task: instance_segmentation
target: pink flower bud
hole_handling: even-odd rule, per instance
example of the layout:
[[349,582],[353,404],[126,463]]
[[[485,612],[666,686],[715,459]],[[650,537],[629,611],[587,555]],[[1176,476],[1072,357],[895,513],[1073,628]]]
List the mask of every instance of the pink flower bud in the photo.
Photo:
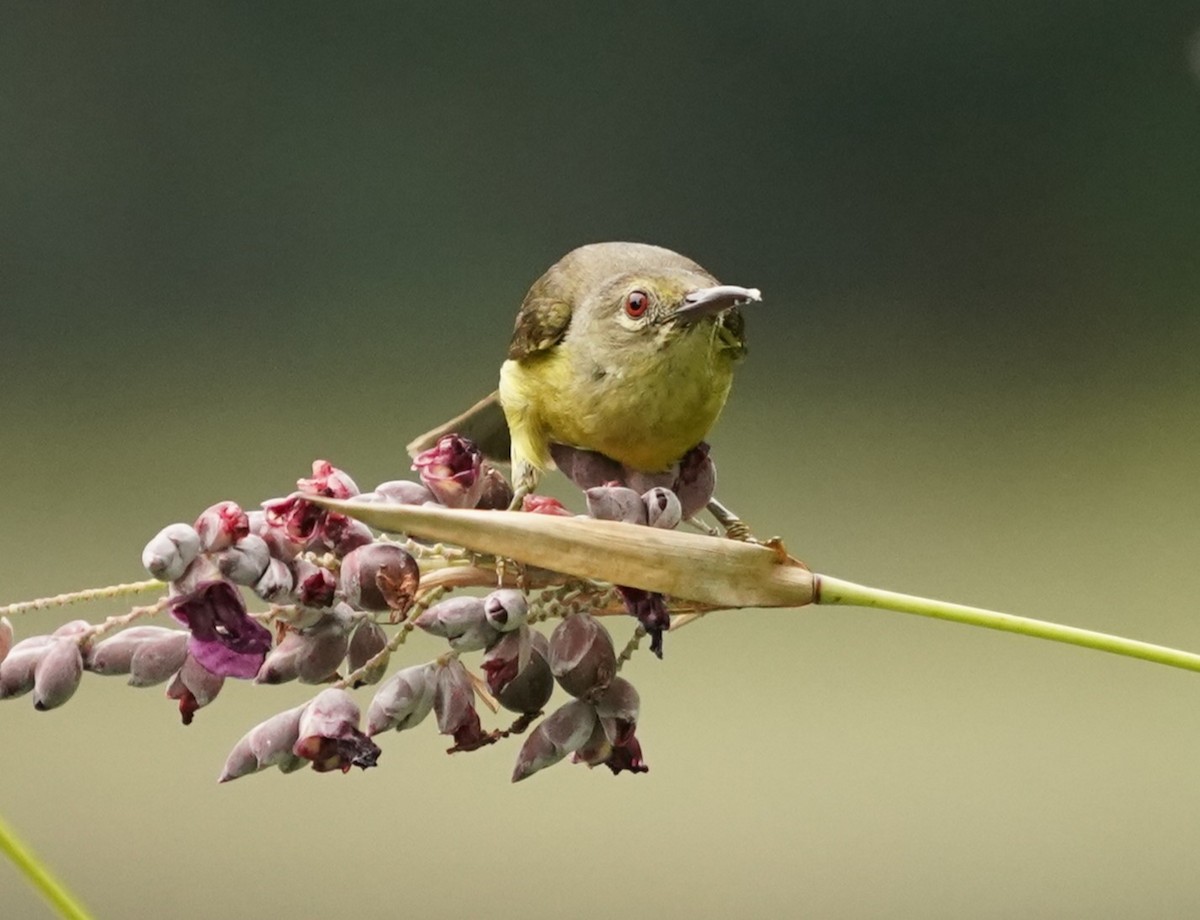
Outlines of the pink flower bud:
[[420,570],[412,556],[400,546],[384,542],[376,542],[351,551],[342,561],[338,581],[338,591],[341,597],[355,609],[371,611],[393,611],[402,616],[412,605],[420,578]]
[[290,537],[285,528],[278,526],[272,526],[267,512],[260,510],[248,512],[250,533],[263,538],[267,545],[272,558],[288,563],[295,559],[303,549],[303,543]]
[[547,640],[544,635],[524,625],[515,630],[504,634],[486,653],[481,666],[485,674],[490,689],[500,704],[510,711],[521,713],[536,713],[544,707],[553,693],[554,679],[548,664],[549,649]]
[[505,632],[515,630],[526,623],[528,612],[528,603],[523,593],[515,589],[499,589],[484,597],[484,613],[488,623],[498,631]]
[[301,492],[341,499],[352,498],[360,492],[352,477],[325,460],[315,460],[312,465],[313,477],[308,479],[302,478],[297,481],[297,488]]
[[293,561],[291,569],[294,582],[294,594],[299,604],[309,607],[330,607],[334,601],[336,586],[336,578],[329,570],[301,557]]
[[270,552],[267,544],[262,537],[249,533],[232,546],[213,554],[213,559],[222,575],[236,584],[254,586],[264,574],[271,560]]
[[552,673],[566,692],[578,698],[591,698],[608,686],[616,672],[616,655],[611,637],[603,625],[593,616],[585,612],[570,615],[555,628],[549,640],[549,665]]
[[596,725],[596,714],[591,705],[582,700],[574,700],[565,704],[543,720],[530,732],[519,753],[512,777],[512,782],[519,782],[536,772],[557,762],[577,751],[587,743]]
[[574,516],[558,499],[548,496],[533,494],[526,494],[522,501],[522,511],[530,513],[536,513],[560,516]]
[[448,752],[470,751],[495,742],[500,736],[495,733],[484,733],[475,706],[475,694],[474,687],[462,663],[454,658],[437,671],[433,702],[440,733],[453,736],[455,744]]
[[45,654],[40,657],[35,666],[33,694],[35,709],[42,711],[54,709],[68,701],[79,686],[83,671],[83,660],[78,641],[70,637],[55,638]]
[[427,503],[436,503],[437,499],[431,491],[423,484],[408,480],[394,480],[379,484],[374,491],[377,501],[388,504],[411,505],[417,506]]
[[634,524],[646,524],[647,516],[646,507],[638,493],[631,489],[620,485],[609,484],[588,489],[585,493],[589,515],[595,518]]
[[280,602],[294,590],[294,582],[292,572],[287,563],[277,558],[272,558],[263,574],[253,587],[254,594],[269,602]]
[[49,650],[55,637],[41,635],[24,639],[12,646],[9,652],[0,664],[0,700],[23,695],[33,689],[35,666]]
[[433,447],[416,455],[412,468],[417,471],[422,481],[443,505],[454,508],[475,508],[486,485],[483,473],[483,455],[473,442],[454,434],[448,434],[439,439]]
[[622,465],[599,453],[554,443],[551,446],[551,455],[558,469],[565,475],[579,488],[585,491],[611,482],[623,480],[623,470]]
[[293,748],[299,738],[300,717],[307,704],[277,714],[257,725],[241,738],[230,753],[218,782],[226,782],[276,765],[284,773],[291,772],[305,765],[308,761],[294,754]]
[[168,687],[166,693],[168,698],[177,700],[183,725],[190,725],[197,710],[209,704],[217,697],[224,683],[224,677],[209,671],[190,653],[186,658],[183,665]]
[[6,658],[13,645],[14,637],[12,626],[7,617],[0,617],[0,664]]
[[224,501],[213,505],[203,511],[194,525],[200,539],[202,550],[206,552],[218,552],[232,546],[243,537],[249,534],[249,520],[247,514],[236,502]]
[[403,669],[387,680],[376,693],[369,707],[367,717],[367,733],[372,736],[391,729],[401,731],[412,728],[424,720],[432,709],[438,668],[433,662]]
[[704,509],[715,491],[716,479],[715,466],[709,455],[709,444],[702,442],[684,456],[680,462],[678,478],[672,488],[680,500],[683,520],[689,519]]
[[293,747],[293,753],[312,762],[315,772],[339,770],[344,773],[356,765],[364,769],[375,765],[381,751],[368,737],[359,731],[360,709],[346,690],[331,688],[323,691],[305,706],[299,720],[298,738]]
[[[364,618],[358,622],[351,636],[348,654],[348,667],[351,672],[356,671],[381,652],[387,645],[387,636],[384,630],[372,620]],[[385,657],[369,669],[364,674],[354,685],[355,687],[376,684],[386,672],[388,659]]]
[[671,490],[661,487],[656,487],[644,493],[642,499],[647,511],[647,522],[650,526],[666,529],[673,529],[682,521],[682,506],[680,500]]
[[146,545],[142,554],[142,563],[151,576],[162,581],[174,581],[181,577],[192,562],[199,555],[201,548],[201,538],[191,525],[176,523],[163,528]]
[[433,635],[448,639],[452,648],[458,651],[472,651],[485,648],[499,637],[499,633],[486,619],[484,598],[461,596],[442,601],[425,610],[414,622],[416,626]]

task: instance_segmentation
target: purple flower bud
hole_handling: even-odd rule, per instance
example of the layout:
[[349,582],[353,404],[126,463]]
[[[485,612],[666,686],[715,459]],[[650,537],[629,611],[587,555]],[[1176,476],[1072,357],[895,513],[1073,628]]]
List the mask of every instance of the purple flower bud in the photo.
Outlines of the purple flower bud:
[[585,493],[589,513],[593,518],[636,524],[647,524],[647,509],[639,494],[632,489],[619,485],[609,484],[587,489]]
[[433,447],[416,455],[412,468],[417,471],[422,481],[434,494],[443,505],[453,508],[474,508],[481,497],[485,484],[482,473],[483,455],[473,442],[454,434],[448,434],[439,439]]
[[336,611],[331,611],[322,615],[313,625],[303,629],[289,629],[281,640],[267,655],[255,678],[257,684],[278,684],[297,679],[303,683],[320,684],[336,677],[337,669],[346,656],[349,643],[349,630],[351,623],[348,617]]
[[612,719],[632,725],[636,725],[640,712],[640,698],[638,692],[628,680],[618,676],[614,678],[606,689],[596,697],[593,704],[599,717]]
[[514,494],[512,486],[497,468],[485,463],[483,470],[483,485],[480,497],[475,507],[482,510],[507,510],[512,502]]
[[78,641],[70,637],[61,637],[53,640],[45,654],[40,657],[35,666],[33,694],[35,710],[44,711],[61,706],[71,698],[78,687],[83,673],[83,660]]
[[263,538],[249,533],[232,546],[213,554],[213,559],[222,575],[236,584],[251,586],[255,585],[265,572],[272,557],[267,544]]
[[254,594],[269,602],[277,602],[289,595],[294,589],[294,581],[292,572],[287,563],[277,558],[272,558],[263,574],[253,587]]
[[571,614],[554,629],[549,641],[549,665],[554,676],[566,692],[578,698],[591,698],[608,686],[616,672],[616,655],[611,637],[603,625],[593,616],[585,612]]
[[656,487],[644,493],[642,499],[647,509],[647,522],[650,526],[666,529],[673,529],[682,521],[682,506],[680,500],[671,490],[661,487]]
[[416,626],[433,635],[448,639],[451,647],[458,651],[472,651],[485,648],[496,640],[500,634],[486,619],[484,598],[461,596],[442,601],[425,610],[414,622]]
[[266,656],[254,679],[256,684],[276,685],[296,680],[299,676],[299,657],[307,648],[302,633],[298,630],[289,629]]
[[412,728],[424,720],[432,709],[438,668],[434,662],[402,669],[386,681],[376,693],[369,707],[367,717],[367,733],[372,736],[391,729],[401,731]]
[[488,623],[498,631],[505,632],[515,630],[526,623],[528,611],[528,603],[523,593],[515,589],[499,589],[484,597],[484,613]]
[[211,703],[219,693],[224,683],[224,677],[211,672],[200,663],[193,655],[189,654],[181,668],[168,687],[166,693],[168,698],[177,700],[183,725],[191,725],[197,710]]
[[679,464],[677,462],[665,471],[656,473],[651,473],[635,470],[627,467],[623,468],[623,481],[627,486],[640,494],[658,487],[673,489],[678,477]]
[[155,626],[136,626],[124,630],[94,645],[85,655],[85,668],[95,673],[108,676],[132,673],[134,656],[142,649],[154,648],[146,657],[145,669],[152,670],[150,663],[162,657],[175,664],[160,679],[135,683],[136,686],[147,686],[166,680],[183,665],[189,632]]
[[681,458],[678,477],[672,489],[680,499],[683,519],[689,519],[704,509],[714,493],[716,482],[716,473],[715,466],[709,455],[709,444],[702,442]]
[[0,664],[6,658],[13,645],[14,637],[12,626],[7,617],[0,617]]
[[142,563],[151,576],[162,581],[170,582],[180,578],[201,550],[201,538],[192,526],[182,523],[175,523],[164,527],[146,545],[142,554]]
[[323,691],[305,706],[299,720],[298,738],[292,749],[295,754],[312,762],[315,772],[328,772],[334,770],[348,772],[352,765],[364,769],[375,766],[381,751],[359,728],[360,709],[346,690],[332,688]]
[[544,707],[553,693],[554,679],[548,664],[549,648],[547,639],[540,633],[523,625],[516,630],[506,633],[486,652],[481,666],[485,674],[489,687],[500,704],[510,711],[521,713],[536,713]]
[[325,460],[315,460],[312,466],[313,474],[312,478],[296,480],[299,492],[341,499],[352,498],[360,492],[352,477]]
[[371,611],[393,611],[401,617],[411,608],[420,579],[419,567],[411,555],[401,547],[391,543],[377,542],[351,551],[342,561],[339,573],[338,590],[342,598],[355,609]]
[[637,692],[627,680],[617,677],[595,701],[594,705],[598,720],[597,728],[587,744],[577,753],[576,758],[593,766],[603,763],[616,774],[626,770],[635,773],[647,772],[649,768],[644,764],[640,744],[635,735],[636,726],[640,712],[640,700]]
[[236,502],[224,501],[213,505],[203,511],[195,523],[195,530],[199,536],[202,550],[206,552],[217,552],[227,549],[249,533],[249,520],[247,514]]
[[230,753],[218,782],[226,782],[276,765],[283,773],[291,772],[305,765],[307,761],[293,753],[293,748],[299,738],[299,723],[305,704],[275,715],[257,725],[241,738]]
[[375,538],[370,528],[361,522],[341,514],[328,513],[317,534],[322,543],[326,546],[340,559],[355,549],[374,543]]
[[519,753],[512,777],[512,782],[517,782],[579,750],[590,739],[596,724],[596,714],[591,705],[581,700],[573,700],[563,705],[537,725],[526,739]]
[[[351,672],[356,671],[381,652],[387,645],[387,636],[384,630],[372,620],[364,618],[358,622],[351,636],[348,653],[348,666]],[[353,686],[357,687],[375,684],[382,678],[387,669],[388,659],[385,657],[369,669],[364,674]]]
[[294,582],[294,594],[299,604],[309,607],[330,607],[334,601],[336,586],[336,579],[332,572],[304,558],[297,558],[292,564],[292,575]]
[[240,591],[227,581],[211,581],[200,584],[193,592],[172,598],[169,608],[171,615],[190,629],[189,652],[205,668],[215,675],[248,678],[255,677],[272,643],[270,632],[248,615]]
[[388,504],[411,505],[417,506],[427,503],[436,503],[437,499],[431,491],[423,484],[408,480],[393,480],[379,484],[373,492],[377,497],[377,501]]
[[470,751],[495,742],[500,736],[495,733],[485,733],[482,729],[479,717],[475,707],[475,690],[465,667],[455,658],[437,670],[433,703],[440,733],[453,736],[455,745],[447,752]]
[[586,490],[609,483],[623,481],[623,470],[622,465],[599,453],[552,442],[550,452],[556,466],[565,475],[581,490]]
[[635,617],[651,638],[650,650],[659,658],[663,658],[663,635],[670,627],[670,614],[662,594],[624,586],[616,586],[630,615]]
[[44,634],[24,639],[12,646],[9,652],[0,664],[0,700],[23,695],[33,689],[36,665],[49,650],[55,638]]

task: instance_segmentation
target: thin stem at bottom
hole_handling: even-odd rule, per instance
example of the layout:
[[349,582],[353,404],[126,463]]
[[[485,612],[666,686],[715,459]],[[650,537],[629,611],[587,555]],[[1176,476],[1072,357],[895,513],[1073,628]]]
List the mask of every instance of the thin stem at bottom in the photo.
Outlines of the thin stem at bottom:
[[48,867],[35,856],[15,835],[0,816],[0,852],[6,856],[28,880],[53,906],[61,917],[71,920],[92,920],[91,916],[51,873]]

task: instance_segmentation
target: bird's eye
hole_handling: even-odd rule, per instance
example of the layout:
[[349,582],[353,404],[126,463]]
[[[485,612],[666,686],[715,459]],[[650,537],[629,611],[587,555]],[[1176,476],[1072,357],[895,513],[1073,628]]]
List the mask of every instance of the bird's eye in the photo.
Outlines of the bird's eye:
[[641,318],[646,312],[650,303],[650,299],[648,294],[641,290],[635,290],[627,295],[624,306],[625,311],[627,315],[633,318]]

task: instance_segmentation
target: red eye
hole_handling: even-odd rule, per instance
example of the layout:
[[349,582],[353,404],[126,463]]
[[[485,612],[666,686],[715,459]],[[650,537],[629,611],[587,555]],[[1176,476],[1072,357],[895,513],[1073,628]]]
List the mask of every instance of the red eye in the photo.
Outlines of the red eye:
[[639,290],[634,290],[626,297],[624,308],[627,315],[633,318],[639,318],[645,314],[650,304],[650,298],[646,292]]

